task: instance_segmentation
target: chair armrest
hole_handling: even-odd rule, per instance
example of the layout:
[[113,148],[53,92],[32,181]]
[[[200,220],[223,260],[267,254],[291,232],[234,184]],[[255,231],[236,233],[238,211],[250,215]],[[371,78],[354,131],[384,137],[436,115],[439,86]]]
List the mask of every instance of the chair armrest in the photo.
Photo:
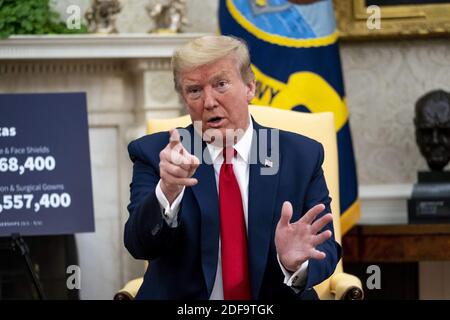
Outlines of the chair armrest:
[[361,281],[355,276],[345,273],[337,273],[332,276],[330,280],[330,288],[332,293],[334,293],[336,300],[362,300],[364,296],[364,292],[363,290]]
[[138,291],[143,282],[143,278],[142,277],[129,281],[120,291],[115,294],[114,299],[115,300],[133,300],[137,294]]

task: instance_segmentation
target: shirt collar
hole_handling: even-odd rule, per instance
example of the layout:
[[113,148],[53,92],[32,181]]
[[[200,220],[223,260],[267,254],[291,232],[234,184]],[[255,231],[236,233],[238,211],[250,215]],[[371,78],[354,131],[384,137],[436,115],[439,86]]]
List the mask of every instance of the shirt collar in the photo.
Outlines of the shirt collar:
[[[249,155],[250,155],[251,146],[253,135],[253,122],[249,116],[249,124],[244,134],[238,142],[234,146],[234,148],[237,152],[238,156],[240,156],[244,162],[248,164]],[[213,163],[223,163],[223,156],[222,154],[223,148],[217,146],[211,143],[208,143],[207,146],[209,152]]]

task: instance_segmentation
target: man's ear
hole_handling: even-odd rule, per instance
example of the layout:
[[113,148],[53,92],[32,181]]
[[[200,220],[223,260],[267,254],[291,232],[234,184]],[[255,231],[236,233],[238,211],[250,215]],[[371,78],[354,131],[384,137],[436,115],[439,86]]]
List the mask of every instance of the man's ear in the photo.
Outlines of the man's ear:
[[247,84],[247,102],[250,103],[253,98],[254,98],[256,89],[256,83],[254,79]]

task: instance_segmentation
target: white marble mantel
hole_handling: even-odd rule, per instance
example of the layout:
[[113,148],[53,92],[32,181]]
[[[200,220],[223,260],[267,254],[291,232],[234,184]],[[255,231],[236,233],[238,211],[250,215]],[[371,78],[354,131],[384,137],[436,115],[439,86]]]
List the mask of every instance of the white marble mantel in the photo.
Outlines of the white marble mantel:
[[0,60],[46,59],[127,59],[144,58],[148,59],[161,58],[170,58],[176,48],[189,41],[204,34],[196,33],[185,34],[181,33],[176,35],[140,34],[89,35],[58,35],[26,36],[14,36],[0,41]]

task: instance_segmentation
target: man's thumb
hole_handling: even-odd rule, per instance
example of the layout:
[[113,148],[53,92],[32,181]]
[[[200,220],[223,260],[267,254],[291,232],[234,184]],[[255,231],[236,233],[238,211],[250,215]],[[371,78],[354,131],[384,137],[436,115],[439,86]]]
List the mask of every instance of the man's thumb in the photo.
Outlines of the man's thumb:
[[281,211],[281,214],[279,222],[280,225],[287,225],[289,224],[293,214],[293,209],[292,205],[289,201],[285,201],[283,204]]

